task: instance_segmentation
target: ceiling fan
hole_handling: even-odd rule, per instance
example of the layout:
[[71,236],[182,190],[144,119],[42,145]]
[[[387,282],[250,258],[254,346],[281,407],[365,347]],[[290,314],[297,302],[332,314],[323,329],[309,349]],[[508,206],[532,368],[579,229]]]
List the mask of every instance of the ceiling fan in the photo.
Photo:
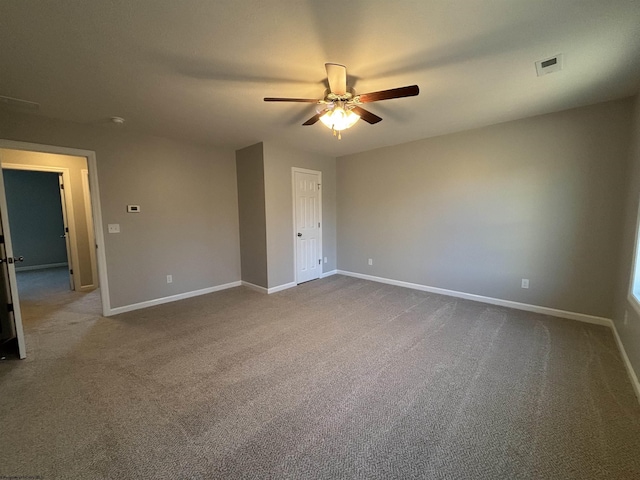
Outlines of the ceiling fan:
[[268,97],[264,98],[264,102],[289,102],[314,103],[318,105],[316,114],[302,124],[305,126],[314,124],[319,120],[333,131],[334,136],[341,138],[341,131],[351,127],[361,118],[369,124],[374,124],[380,122],[382,118],[364,109],[359,105],[378,101],[419,95],[419,89],[417,85],[408,86],[357,95],[353,89],[347,87],[347,81],[346,66],[333,63],[325,63],[329,88],[322,99],[286,98]]

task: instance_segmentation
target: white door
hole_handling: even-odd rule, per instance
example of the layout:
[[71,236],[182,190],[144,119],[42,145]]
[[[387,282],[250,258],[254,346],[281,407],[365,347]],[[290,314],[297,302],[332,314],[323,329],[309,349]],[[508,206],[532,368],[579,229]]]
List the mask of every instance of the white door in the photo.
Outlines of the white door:
[[65,185],[63,179],[63,173],[58,173],[59,180],[63,225],[64,231],[61,236],[65,239],[66,246],[70,288],[72,291],[75,290],[74,275],[71,246],[67,210],[67,203]]
[[15,342],[19,358],[26,358],[26,350],[20,308],[15,270],[15,262],[22,260],[14,257],[10,234],[2,170],[0,169],[0,292],[0,342]]
[[294,194],[294,219],[296,280],[297,284],[320,278],[322,266],[321,261],[322,254],[321,243],[321,172],[294,168],[293,172]]

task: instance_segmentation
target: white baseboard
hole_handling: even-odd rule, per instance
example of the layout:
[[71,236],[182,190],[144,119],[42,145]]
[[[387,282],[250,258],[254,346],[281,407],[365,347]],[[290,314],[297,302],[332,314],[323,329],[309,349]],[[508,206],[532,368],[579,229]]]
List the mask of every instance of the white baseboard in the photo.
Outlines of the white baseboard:
[[338,270],[334,270],[336,269],[327,272],[324,272],[322,273],[320,278],[324,278],[329,276],[334,275],[338,273]]
[[[269,294],[274,293],[291,288],[296,287],[298,284],[295,282],[292,282],[278,286],[269,288],[267,292]],[[330,271],[321,273],[319,278],[324,278],[333,275],[337,274],[338,272],[337,270],[334,270]]]
[[276,293],[277,292],[291,288],[295,287],[298,285],[294,282],[289,282],[291,283],[284,284],[274,287],[268,288],[267,291],[268,294]]
[[620,352],[628,374],[638,400],[640,403],[640,383],[637,375],[629,359],[616,327],[614,322],[612,322],[611,327],[612,328],[614,337]]
[[98,287],[96,287],[92,284],[88,284],[90,285],[81,285],[78,289],[79,291],[84,292],[89,292],[94,290]]
[[241,285],[246,287],[252,290],[256,291],[260,293],[268,293],[268,289],[264,287],[248,282],[244,281],[241,281]]
[[[241,284],[253,290],[263,293],[270,294],[282,291],[291,288],[298,286],[296,282],[292,282],[284,284],[274,287],[267,288],[244,281],[243,280]],[[337,269],[320,274],[320,278],[324,278],[338,273]]]
[[193,297],[207,294],[239,286],[243,283],[236,281],[230,283],[184,293],[156,299],[129,305],[119,307],[111,308],[106,316],[115,315],[131,311],[185,299]]
[[53,268],[64,267],[68,266],[68,262],[64,262],[60,263],[56,263],[39,265],[25,266],[16,267],[15,269],[17,272],[20,271],[27,271],[47,269]]
[[275,287],[267,288],[244,281],[241,281],[242,285],[255,291],[266,294],[271,294],[297,286],[296,282],[292,282],[285,284],[280,285]]
[[567,311],[495,298],[423,285],[352,272],[340,270],[337,273],[348,276],[408,288],[460,298],[501,306],[568,319],[576,320],[588,323],[612,327],[613,323],[611,319],[574,312]]

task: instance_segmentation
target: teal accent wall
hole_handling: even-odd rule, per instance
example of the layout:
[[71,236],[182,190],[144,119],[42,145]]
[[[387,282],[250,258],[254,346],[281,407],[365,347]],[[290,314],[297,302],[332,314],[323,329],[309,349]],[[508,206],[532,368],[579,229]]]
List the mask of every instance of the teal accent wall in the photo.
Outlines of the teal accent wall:
[[9,216],[9,220],[14,256],[24,256],[24,262],[19,267],[46,265],[67,262],[67,255],[65,239],[60,237],[64,232],[60,192],[57,173],[20,170],[3,169],[4,180]]

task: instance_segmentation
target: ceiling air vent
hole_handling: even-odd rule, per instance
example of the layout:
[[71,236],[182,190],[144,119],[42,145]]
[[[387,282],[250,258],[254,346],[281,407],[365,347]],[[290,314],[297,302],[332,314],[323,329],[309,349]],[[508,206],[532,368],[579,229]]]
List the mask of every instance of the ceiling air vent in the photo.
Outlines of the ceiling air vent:
[[34,111],[40,109],[40,104],[33,102],[25,100],[4,96],[0,96],[0,106],[17,108],[30,110]]
[[563,54],[559,54],[552,57],[543,60],[537,61],[535,64],[538,77],[550,73],[552,73],[563,69]]

